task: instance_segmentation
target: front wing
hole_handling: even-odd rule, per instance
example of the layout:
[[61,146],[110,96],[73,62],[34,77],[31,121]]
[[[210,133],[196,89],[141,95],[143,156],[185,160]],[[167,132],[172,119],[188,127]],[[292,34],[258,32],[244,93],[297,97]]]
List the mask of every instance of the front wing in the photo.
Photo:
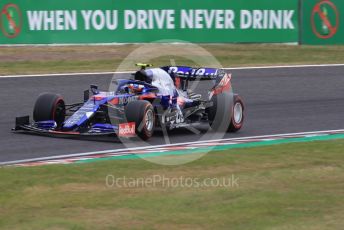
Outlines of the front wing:
[[[135,136],[135,127],[132,123],[119,124],[118,129],[108,130],[99,130],[91,129],[83,131],[84,132],[78,131],[63,131],[51,129],[46,129],[38,127],[33,123],[30,123],[30,119],[29,116],[25,116],[21,117],[16,117],[15,126],[12,131],[21,131],[33,134],[48,136],[61,137],[98,137],[103,136],[126,137],[131,137]],[[128,125],[132,125],[129,128]]]

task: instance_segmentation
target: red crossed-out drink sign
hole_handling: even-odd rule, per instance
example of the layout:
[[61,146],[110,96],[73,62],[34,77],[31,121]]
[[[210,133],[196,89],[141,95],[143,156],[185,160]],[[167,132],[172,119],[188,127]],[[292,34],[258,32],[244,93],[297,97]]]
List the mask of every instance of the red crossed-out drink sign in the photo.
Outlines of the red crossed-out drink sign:
[[[311,19],[312,27],[314,34],[318,37],[322,39],[327,39],[332,37],[337,33],[339,25],[339,14],[336,6],[329,0],[323,0],[316,4],[313,9]],[[322,12],[322,7],[327,7],[330,9],[332,9],[335,14],[336,20],[331,22],[328,17],[327,13]],[[315,21],[317,17],[319,18],[320,16],[320,19],[327,31],[325,34],[320,32],[318,27],[317,29],[315,22]]]
[[8,4],[7,4],[1,9],[0,14],[0,24],[1,30],[4,35],[9,38],[13,38],[18,36],[20,34],[22,27],[22,16],[21,12],[19,8],[16,4],[10,4],[12,3]]

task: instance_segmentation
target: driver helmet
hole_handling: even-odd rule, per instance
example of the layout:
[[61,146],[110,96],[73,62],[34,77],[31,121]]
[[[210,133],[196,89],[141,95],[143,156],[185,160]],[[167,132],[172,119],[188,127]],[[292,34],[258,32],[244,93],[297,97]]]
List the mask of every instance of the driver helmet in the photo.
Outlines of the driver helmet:
[[138,93],[139,93],[143,91],[144,87],[143,85],[137,84],[130,84],[129,83],[128,88],[129,93],[135,93],[133,94]]

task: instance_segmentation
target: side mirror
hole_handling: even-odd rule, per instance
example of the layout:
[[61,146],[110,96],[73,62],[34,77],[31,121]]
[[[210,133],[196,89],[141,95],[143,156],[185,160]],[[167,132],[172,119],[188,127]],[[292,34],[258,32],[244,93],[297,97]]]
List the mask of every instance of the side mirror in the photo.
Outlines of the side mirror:
[[99,94],[98,86],[96,85],[90,85],[90,88],[93,95]]

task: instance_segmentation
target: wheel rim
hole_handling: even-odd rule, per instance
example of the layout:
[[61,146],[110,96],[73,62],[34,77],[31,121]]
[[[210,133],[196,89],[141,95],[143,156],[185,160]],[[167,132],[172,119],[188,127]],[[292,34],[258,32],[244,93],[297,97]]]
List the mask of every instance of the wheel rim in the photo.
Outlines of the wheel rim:
[[153,127],[153,123],[154,123],[153,119],[154,119],[153,115],[153,111],[152,110],[148,110],[146,113],[145,120],[145,124],[146,128],[148,131],[152,131]]
[[243,114],[243,109],[241,103],[237,102],[234,107],[234,121],[236,124],[240,124],[242,120]]

